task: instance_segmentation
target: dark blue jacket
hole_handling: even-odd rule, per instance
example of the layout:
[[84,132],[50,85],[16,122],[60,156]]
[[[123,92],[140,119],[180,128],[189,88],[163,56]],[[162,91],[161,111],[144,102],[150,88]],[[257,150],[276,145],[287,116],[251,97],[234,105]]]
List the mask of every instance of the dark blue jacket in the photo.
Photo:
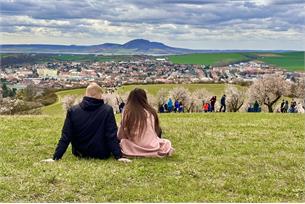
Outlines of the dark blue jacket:
[[226,97],[224,96],[222,96],[221,101],[221,105],[226,105]]
[[72,153],[76,156],[90,158],[107,159],[112,153],[116,159],[122,158],[122,156],[117,136],[117,127],[112,107],[103,103],[105,101],[88,97],[84,97],[82,101],[79,105],[74,106],[68,110],[64,125],[62,130],[62,134],[52,159],[57,160],[61,159],[67,148],[70,143],[72,144]]

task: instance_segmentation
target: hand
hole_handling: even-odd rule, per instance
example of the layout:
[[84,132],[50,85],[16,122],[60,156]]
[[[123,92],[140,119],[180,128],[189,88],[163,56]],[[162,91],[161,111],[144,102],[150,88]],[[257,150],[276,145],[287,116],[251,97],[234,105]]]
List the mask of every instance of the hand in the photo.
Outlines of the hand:
[[132,160],[125,158],[121,158],[117,160],[120,162],[127,163],[133,162],[132,161]]
[[56,161],[50,158],[48,159],[42,160],[41,162],[51,163]]
[[174,154],[175,150],[176,149],[172,148],[171,149],[168,154],[170,156],[172,156]]

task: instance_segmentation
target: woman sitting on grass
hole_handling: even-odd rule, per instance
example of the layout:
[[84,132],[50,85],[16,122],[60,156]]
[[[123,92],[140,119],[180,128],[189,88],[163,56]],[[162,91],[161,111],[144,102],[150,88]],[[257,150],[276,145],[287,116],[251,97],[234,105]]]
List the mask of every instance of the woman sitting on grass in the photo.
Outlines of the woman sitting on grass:
[[123,112],[122,117],[121,125],[118,132],[118,137],[120,141],[120,145],[122,153],[126,156],[147,157],[161,157],[173,155],[172,154],[174,150],[171,146],[171,142],[166,139],[161,139],[161,129],[159,125],[159,121],[157,113],[153,107],[148,104],[146,92],[142,89],[137,88],[129,93],[126,105]]

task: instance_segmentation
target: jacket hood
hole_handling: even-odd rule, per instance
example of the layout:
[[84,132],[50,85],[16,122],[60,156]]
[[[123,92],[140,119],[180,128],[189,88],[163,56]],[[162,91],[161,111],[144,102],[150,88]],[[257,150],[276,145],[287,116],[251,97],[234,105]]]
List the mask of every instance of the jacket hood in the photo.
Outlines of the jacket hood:
[[85,96],[80,104],[80,106],[83,110],[88,111],[92,111],[97,109],[103,105],[104,103],[105,102],[101,99],[98,99]]

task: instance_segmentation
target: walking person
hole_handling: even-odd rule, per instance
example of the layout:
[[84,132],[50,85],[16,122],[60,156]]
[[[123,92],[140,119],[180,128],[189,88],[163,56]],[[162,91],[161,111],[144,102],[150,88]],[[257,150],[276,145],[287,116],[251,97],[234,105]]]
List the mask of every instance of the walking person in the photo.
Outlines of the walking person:
[[179,113],[185,112],[184,111],[184,107],[181,101],[179,104]]
[[204,106],[204,112],[208,112],[209,110],[209,103],[205,103]]
[[259,108],[260,110],[259,105],[259,104],[257,100],[254,102],[253,108],[253,112],[260,112]]
[[179,112],[179,105],[180,107],[179,102],[176,98],[175,102],[174,106],[175,104],[174,112]]
[[221,106],[219,112],[226,112],[226,95],[223,95],[220,102],[221,102]]
[[210,100],[211,112],[214,112],[215,110],[215,105],[217,98],[216,100],[216,96],[213,96]]
[[164,113],[165,112],[164,107],[163,103],[162,105],[161,103],[159,106],[159,113]]
[[284,112],[285,100],[283,99],[281,104],[280,111],[283,113]]
[[172,112],[173,107],[173,103],[171,98],[170,97],[167,103],[168,112]]
[[123,100],[121,100],[121,103],[119,105],[119,111],[121,114],[124,108],[125,104]]
[[288,112],[289,104],[288,100],[286,100],[285,103],[283,113],[287,113]]
[[168,110],[168,106],[166,102],[164,105],[164,112],[170,112]]

